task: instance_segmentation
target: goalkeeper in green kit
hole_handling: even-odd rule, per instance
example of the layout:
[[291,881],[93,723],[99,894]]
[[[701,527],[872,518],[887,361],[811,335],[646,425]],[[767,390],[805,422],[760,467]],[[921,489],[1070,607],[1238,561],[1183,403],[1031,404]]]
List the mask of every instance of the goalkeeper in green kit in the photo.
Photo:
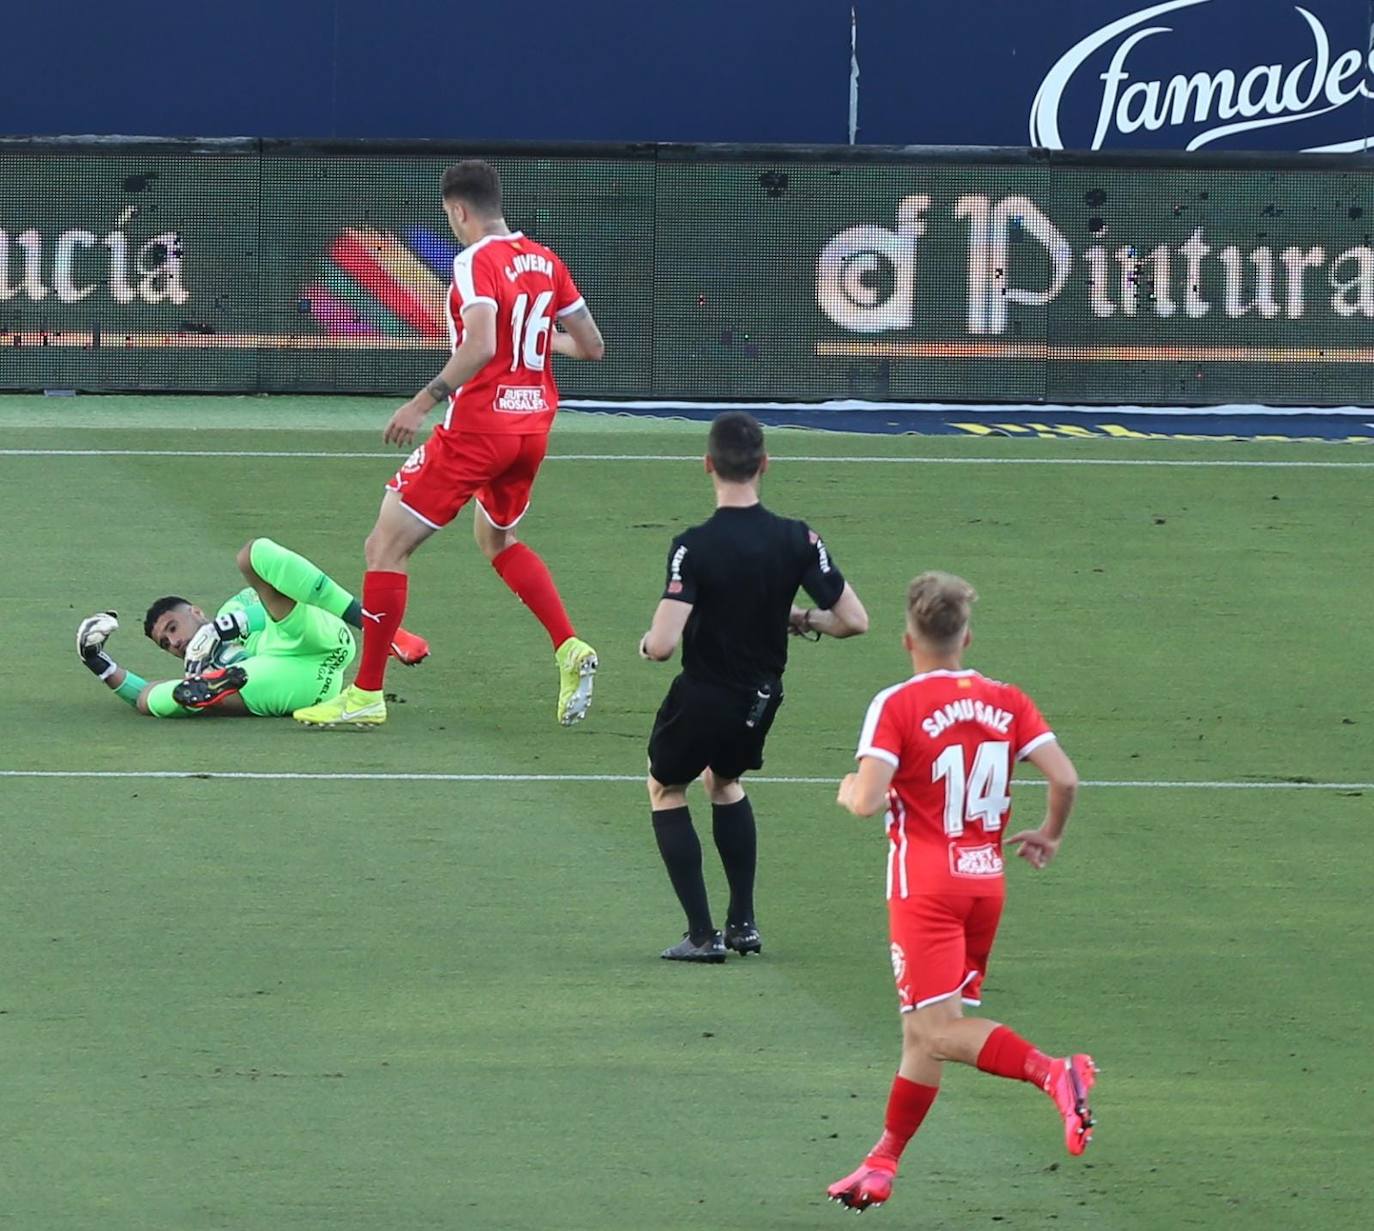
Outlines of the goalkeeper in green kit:
[[[116,663],[107,650],[108,639],[119,626],[115,612],[100,612],[80,622],[76,646],[82,663],[123,700],[143,714],[163,718],[203,713],[227,716],[279,716],[334,698],[341,690],[343,673],[357,651],[353,632],[367,615],[357,600],[309,560],[267,538],[255,538],[239,551],[236,563],[249,585],[222,605],[214,617],[181,596],[156,599],[144,618],[144,634],[163,650],[184,661],[181,678],[149,682]],[[392,655],[405,664],[416,664],[430,653],[427,642],[401,628],[391,644]]]

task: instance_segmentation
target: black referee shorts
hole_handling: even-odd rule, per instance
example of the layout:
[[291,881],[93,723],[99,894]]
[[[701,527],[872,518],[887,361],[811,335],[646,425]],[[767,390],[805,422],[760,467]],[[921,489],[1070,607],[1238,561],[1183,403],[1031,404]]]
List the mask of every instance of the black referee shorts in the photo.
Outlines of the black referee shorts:
[[708,766],[720,778],[733,779],[762,767],[765,740],[783,698],[780,680],[764,686],[772,694],[763,702],[755,689],[732,689],[677,676],[656,715],[648,746],[651,775],[665,786],[683,786],[697,779]]

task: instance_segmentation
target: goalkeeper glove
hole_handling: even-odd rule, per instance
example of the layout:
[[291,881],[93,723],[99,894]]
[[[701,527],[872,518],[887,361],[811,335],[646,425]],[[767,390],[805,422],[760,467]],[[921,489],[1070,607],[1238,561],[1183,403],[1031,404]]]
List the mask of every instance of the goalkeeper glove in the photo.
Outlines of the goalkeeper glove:
[[117,613],[113,611],[105,611],[86,618],[79,625],[76,639],[78,655],[85,666],[103,681],[116,670],[116,663],[105,651],[105,645],[108,639],[119,627]]
[[223,642],[241,641],[249,635],[247,615],[241,611],[231,611],[221,614],[201,627],[186,646],[184,674],[189,677],[201,675],[207,666],[213,665],[215,658]]

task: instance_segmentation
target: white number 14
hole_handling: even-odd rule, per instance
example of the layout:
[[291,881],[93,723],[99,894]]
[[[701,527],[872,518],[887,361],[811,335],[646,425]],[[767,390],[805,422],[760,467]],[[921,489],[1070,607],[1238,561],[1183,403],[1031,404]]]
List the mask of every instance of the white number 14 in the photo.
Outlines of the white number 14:
[[1001,828],[1004,816],[1009,808],[1010,743],[989,741],[978,745],[971,772],[966,774],[964,750],[958,743],[947,747],[933,764],[932,781],[946,780],[946,799],[944,815],[944,831],[952,837],[964,833],[965,823],[980,824],[986,832],[995,832]]

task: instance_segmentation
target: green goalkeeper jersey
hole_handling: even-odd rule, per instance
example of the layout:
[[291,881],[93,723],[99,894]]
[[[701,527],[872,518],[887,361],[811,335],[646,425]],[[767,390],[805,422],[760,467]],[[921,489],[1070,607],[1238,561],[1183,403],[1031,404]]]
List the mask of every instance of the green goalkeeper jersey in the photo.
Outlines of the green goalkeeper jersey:
[[[342,690],[343,673],[357,653],[353,630],[341,619],[321,608],[297,602],[288,616],[280,622],[272,620],[250,586],[226,600],[217,613],[243,612],[247,619],[250,634],[240,642],[223,643],[215,660],[218,666],[236,665],[245,670],[248,679],[240,694],[250,713],[261,716],[278,716],[331,699]],[[172,717],[204,712],[184,709],[172,699],[173,680],[156,685],[148,697],[149,712],[158,717]]]

